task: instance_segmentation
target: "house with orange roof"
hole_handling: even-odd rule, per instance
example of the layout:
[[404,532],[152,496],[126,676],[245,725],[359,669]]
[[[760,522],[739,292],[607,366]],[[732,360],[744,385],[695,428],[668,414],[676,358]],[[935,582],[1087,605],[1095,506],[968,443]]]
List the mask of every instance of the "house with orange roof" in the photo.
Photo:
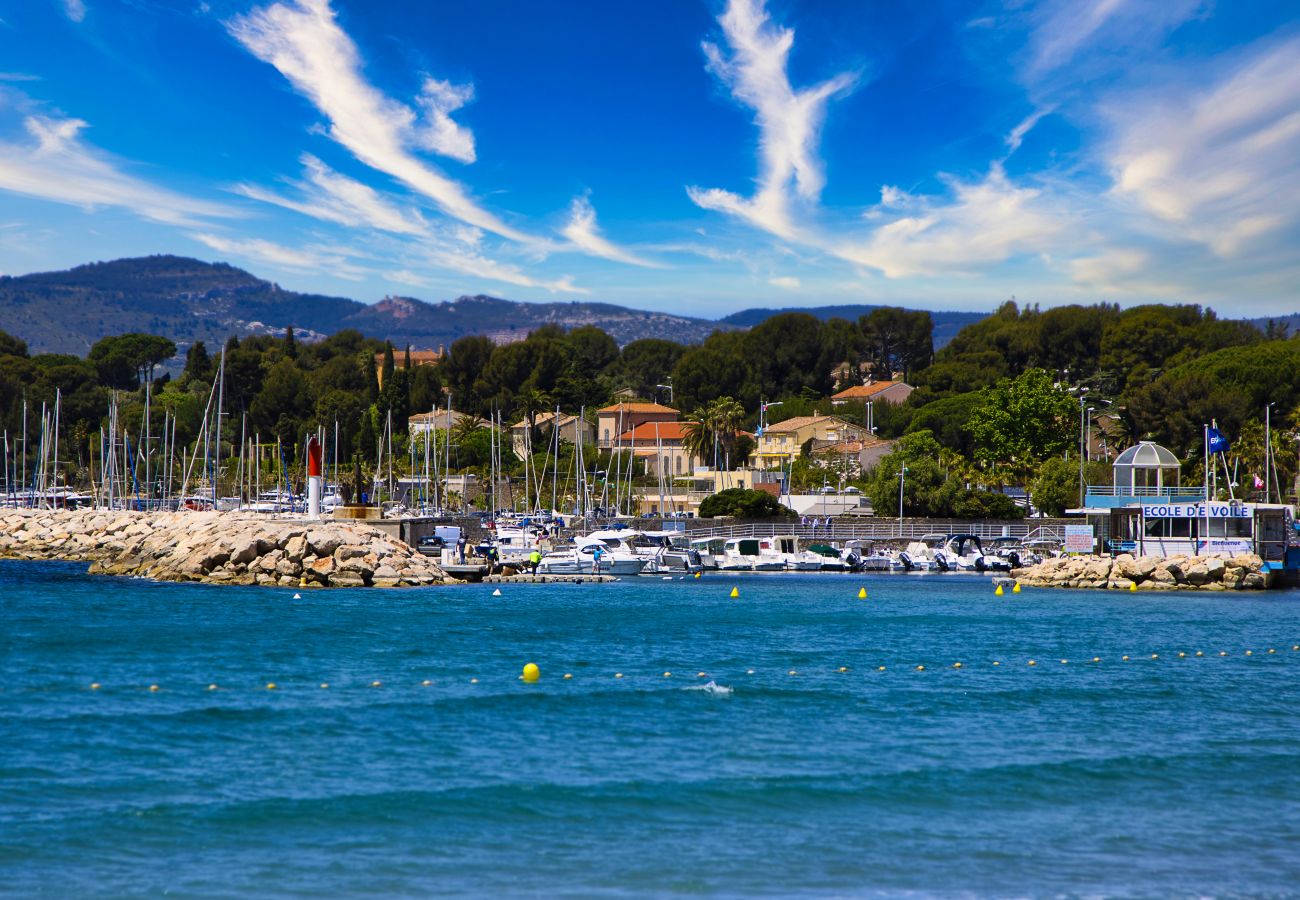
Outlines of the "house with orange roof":
[[650,475],[670,477],[690,475],[702,461],[684,448],[687,423],[679,421],[650,421],[643,422],[619,435],[614,446],[621,448],[643,464],[645,473]]
[[[445,347],[440,347],[436,350],[409,350],[411,368],[440,365],[445,356]],[[381,389],[383,380],[383,366],[385,353],[375,353],[376,373]],[[405,351],[394,349],[394,361],[396,370],[405,368],[407,355]]]
[[602,449],[610,449],[618,446],[621,435],[646,423],[666,423],[678,421],[680,417],[677,409],[650,402],[620,402],[599,410],[597,417],[597,446]]
[[832,405],[839,406],[851,402],[882,402],[898,404],[904,402],[913,391],[913,387],[899,379],[883,381],[869,381],[864,384],[852,386],[831,396]]
[[819,446],[828,446],[851,440],[865,441],[873,438],[867,428],[833,415],[814,415],[797,417],[766,426],[757,438],[756,463],[759,468],[779,468],[800,455],[803,446],[810,441],[814,452]]

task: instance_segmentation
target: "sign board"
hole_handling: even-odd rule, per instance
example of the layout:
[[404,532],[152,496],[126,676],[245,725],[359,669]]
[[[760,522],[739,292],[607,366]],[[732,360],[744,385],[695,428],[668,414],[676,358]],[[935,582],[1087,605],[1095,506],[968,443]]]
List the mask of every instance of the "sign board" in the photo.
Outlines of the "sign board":
[[1064,530],[1064,550],[1068,553],[1081,553],[1092,554],[1095,549],[1095,542],[1094,527],[1090,525],[1065,525]]
[[[1207,503],[1179,503],[1143,504],[1142,511],[1144,518],[1155,519],[1191,519],[1207,517]],[[1250,518],[1251,510],[1240,504],[1212,502],[1208,504],[1208,517],[1224,519],[1229,518]]]

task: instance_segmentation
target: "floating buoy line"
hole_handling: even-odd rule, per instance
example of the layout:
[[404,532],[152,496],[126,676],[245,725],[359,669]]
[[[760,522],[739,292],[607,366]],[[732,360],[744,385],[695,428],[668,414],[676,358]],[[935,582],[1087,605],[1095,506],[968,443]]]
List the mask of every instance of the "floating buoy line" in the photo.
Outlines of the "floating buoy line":
[[[1270,659],[1300,660],[1300,643],[1281,647],[1248,648],[1232,651],[1178,651],[1170,656],[1155,652],[1148,654],[1080,657],[1077,661],[1067,657],[1060,657],[1055,667],[1068,666],[1073,669],[1102,667],[1108,663],[1121,666],[1194,664],[1195,660],[1212,661],[1249,660],[1256,664]],[[220,684],[214,681],[166,685],[160,682],[116,684],[92,680],[79,689],[101,694],[119,692],[141,692],[151,694],[175,693],[185,690],[200,692],[228,692],[242,689],[282,693],[291,689],[311,687],[305,684],[286,685],[273,681],[256,684]],[[985,668],[1005,669],[1004,663],[1015,664],[1014,660],[1003,658],[974,663],[968,659],[941,663],[893,663],[894,669],[925,673],[939,669],[966,673]],[[364,680],[340,687],[375,689],[389,686],[426,688],[459,684],[479,685],[479,677],[443,677],[391,681],[376,679]],[[654,680],[673,679],[673,670],[637,673],[612,670],[584,675],[581,682]],[[848,675],[857,670],[846,665],[815,668],[769,669],[768,674],[805,678]],[[547,681],[537,663],[529,662],[511,679],[531,685]],[[859,667],[869,677],[892,671],[887,663]],[[697,671],[696,679],[727,677],[731,673]],[[734,676],[742,679],[760,674],[758,669],[735,670]],[[1042,669],[1038,658],[1025,658],[1021,668]],[[552,675],[549,680],[578,681],[570,671],[559,675]],[[337,687],[329,681],[320,681],[316,691]]]

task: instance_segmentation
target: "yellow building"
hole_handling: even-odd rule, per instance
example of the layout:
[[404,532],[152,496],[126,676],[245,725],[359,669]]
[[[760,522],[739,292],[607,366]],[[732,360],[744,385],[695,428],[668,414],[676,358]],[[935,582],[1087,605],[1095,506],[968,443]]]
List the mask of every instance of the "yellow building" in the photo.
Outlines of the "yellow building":
[[811,439],[814,449],[853,440],[864,441],[872,437],[866,428],[849,422],[837,416],[824,415],[798,417],[768,425],[757,439],[756,463],[759,468],[779,468],[799,456],[803,445]]

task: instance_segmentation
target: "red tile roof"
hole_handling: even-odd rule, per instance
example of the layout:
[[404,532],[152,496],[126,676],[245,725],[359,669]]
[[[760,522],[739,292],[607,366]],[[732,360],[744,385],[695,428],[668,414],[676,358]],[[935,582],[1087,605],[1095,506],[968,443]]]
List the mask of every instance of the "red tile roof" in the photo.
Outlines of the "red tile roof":
[[632,413],[670,413],[675,415],[680,411],[656,403],[642,402],[627,402],[613,405],[600,409],[599,413],[603,414]]
[[635,444],[643,446],[660,442],[681,442],[685,435],[686,422],[647,422],[639,425],[635,428],[622,434],[619,439],[622,444],[627,445]]
[[905,384],[903,381],[877,381],[870,384],[853,386],[833,395],[832,399],[841,400],[868,399],[878,393],[892,387]]

